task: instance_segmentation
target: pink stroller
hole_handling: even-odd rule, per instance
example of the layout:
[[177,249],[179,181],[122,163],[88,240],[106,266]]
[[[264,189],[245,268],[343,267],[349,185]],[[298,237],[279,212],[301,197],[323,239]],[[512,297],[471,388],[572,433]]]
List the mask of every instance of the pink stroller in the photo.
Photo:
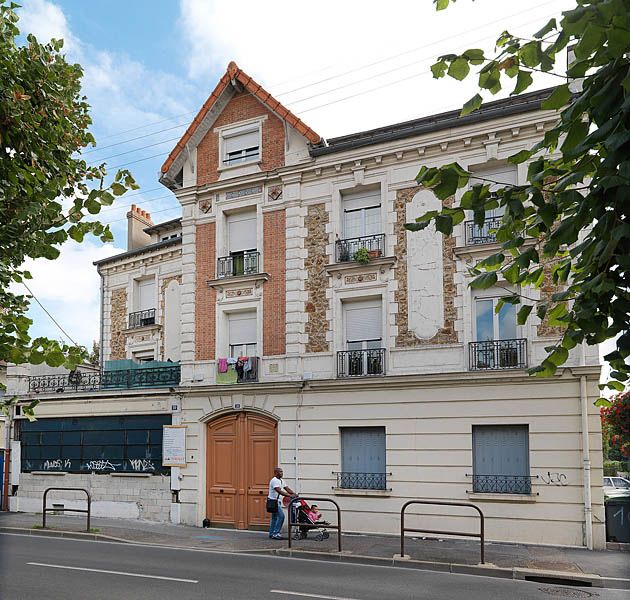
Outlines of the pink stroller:
[[292,511],[291,518],[291,523],[297,523],[316,526],[317,527],[302,526],[297,529],[293,535],[293,539],[307,539],[309,531],[316,531],[315,540],[322,541],[329,538],[329,532],[324,527],[330,523],[321,519],[314,522],[310,515],[311,508],[305,500],[296,497],[292,500],[290,510]]

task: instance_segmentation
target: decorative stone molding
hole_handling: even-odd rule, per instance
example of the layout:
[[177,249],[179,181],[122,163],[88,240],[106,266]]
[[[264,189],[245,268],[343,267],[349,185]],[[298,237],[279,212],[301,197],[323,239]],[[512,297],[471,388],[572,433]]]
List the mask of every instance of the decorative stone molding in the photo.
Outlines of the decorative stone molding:
[[111,324],[110,353],[110,360],[122,360],[126,358],[126,338],[125,331],[127,327],[127,290],[124,288],[118,288],[111,291],[111,314],[110,318]]
[[324,203],[310,205],[305,220],[307,232],[305,243],[307,254],[304,264],[308,275],[305,285],[307,296],[306,308],[307,320],[305,324],[305,332],[307,336],[306,352],[325,352],[329,350],[329,345],[326,339],[326,335],[329,330],[329,324],[326,318],[326,313],[329,308],[329,301],[326,295],[326,290],[329,286],[328,276],[325,271],[328,260],[326,249],[328,242],[328,235],[326,231],[326,226],[329,222],[329,216]]
[[345,284],[353,284],[371,282],[377,281],[378,276],[376,272],[372,272],[370,273],[354,275],[346,275],[344,279]]
[[225,292],[225,298],[235,298],[247,296],[253,296],[253,288],[239,288],[237,289],[227,289]]
[[[419,190],[418,186],[397,190],[395,204],[396,218],[395,229],[396,241],[394,252],[397,262],[395,269],[395,274],[397,286],[394,297],[399,309],[396,315],[396,324],[398,328],[398,334],[396,338],[396,347],[409,347],[440,344],[453,344],[459,341],[455,326],[457,315],[457,310],[454,303],[457,293],[454,277],[456,270],[456,264],[454,256],[455,240],[454,236],[442,236],[443,276],[444,310],[444,320],[443,325],[431,339],[421,339],[408,329],[409,317],[408,284],[406,255],[407,249],[406,230],[404,226],[406,222],[406,206],[412,200]],[[452,198],[444,201],[444,206],[452,206]]]
[[262,193],[262,186],[254,186],[245,188],[238,190],[234,190],[226,192],[226,199],[231,199],[238,198],[246,196],[254,195]]
[[268,191],[268,197],[269,201],[277,201],[281,199],[282,197],[282,186],[278,185],[274,186],[271,186]]

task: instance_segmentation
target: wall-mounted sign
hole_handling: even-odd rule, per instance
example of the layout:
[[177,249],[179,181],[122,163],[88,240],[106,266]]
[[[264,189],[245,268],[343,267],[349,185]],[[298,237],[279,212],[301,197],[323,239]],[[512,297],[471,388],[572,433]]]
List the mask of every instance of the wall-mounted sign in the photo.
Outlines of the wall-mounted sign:
[[162,465],[172,467],[186,467],[186,426],[180,425],[164,425],[163,431]]

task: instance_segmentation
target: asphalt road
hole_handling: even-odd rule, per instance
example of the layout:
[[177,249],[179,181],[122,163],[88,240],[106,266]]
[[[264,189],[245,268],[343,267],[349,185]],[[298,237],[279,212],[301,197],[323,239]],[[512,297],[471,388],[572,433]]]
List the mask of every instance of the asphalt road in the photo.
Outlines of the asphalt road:
[[545,584],[399,568],[335,563],[270,556],[223,553],[35,536],[0,534],[0,600],[83,600],[118,599],[183,600],[199,598],[217,600],[424,600],[486,600],[490,598],[521,600],[567,597],[612,600],[627,598],[627,590],[616,590],[567,588]]

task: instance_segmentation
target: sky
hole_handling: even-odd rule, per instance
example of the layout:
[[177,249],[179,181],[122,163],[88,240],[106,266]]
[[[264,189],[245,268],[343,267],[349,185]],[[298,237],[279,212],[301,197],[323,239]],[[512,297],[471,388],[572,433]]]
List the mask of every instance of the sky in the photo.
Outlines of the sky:
[[[288,2],[175,0],[21,0],[20,30],[32,33],[41,41],[63,37],[68,59],[84,66],[83,90],[90,104],[97,147],[86,151],[86,161],[106,162],[112,175],[118,166],[130,169],[141,187],[102,211],[99,219],[111,225],[115,242],[105,245],[92,238],[79,245],[67,242],[57,260],[38,259],[25,265],[35,277],[28,286],[65,333],[34,302],[28,315],[34,320],[32,334],[71,340],[89,347],[99,334],[99,276],[91,262],[126,250],[126,212],[132,202],[151,212],[154,223],[180,216],[178,204],[171,192],[157,182],[161,164],[223,74],[231,59],[321,135],[329,138],[458,108],[477,91],[473,81],[433,80],[429,68],[439,55],[475,47],[493,51],[495,38],[505,29],[515,34],[530,35],[573,3],[569,0],[510,2],[503,0],[461,0],[447,10],[436,13],[431,0],[349,1]],[[535,79],[535,89],[557,84],[557,78],[543,75]]]

